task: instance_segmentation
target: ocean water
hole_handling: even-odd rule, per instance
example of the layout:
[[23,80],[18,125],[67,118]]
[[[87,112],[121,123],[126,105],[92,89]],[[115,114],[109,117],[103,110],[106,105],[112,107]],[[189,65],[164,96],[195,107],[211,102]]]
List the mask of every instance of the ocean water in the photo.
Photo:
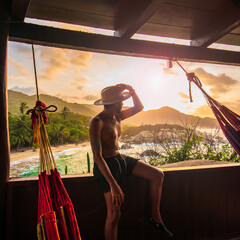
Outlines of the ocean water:
[[[54,157],[58,170],[61,174],[65,174],[65,169],[67,165],[67,174],[83,174],[87,173],[88,168],[87,163],[87,153],[89,153],[90,159],[90,171],[92,174],[93,168],[93,160],[92,153],[90,145],[85,145],[87,146],[81,147],[73,148],[62,151],[63,152],[54,153]],[[19,177],[38,176],[39,172],[39,156],[33,157],[16,161],[11,162],[10,167],[10,178]],[[139,158],[139,154],[145,150],[148,149],[151,144],[145,144],[139,145],[135,144],[129,149],[121,149],[119,153],[130,155],[130,156]],[[120,147],[122,144],[120,142]]]
[[[54,157],[57,167],[57,168],[60,173],[61,174],[65,174],[65,169],[67,165],[67,173],[70,174],[82,174],[86,173],[88,168],[87,163],[87,154],[88,152],[90,157],[90,161],[91,173],[92,171],[93,165],[92,154],[91,150],[90,145],[88,146],[68,149],[61,152],[53,153]],[[39,172],[39,156],[35,157],[33,157],[16,161],[11,162],[10,167],[10,177],[21,177],[34,176],[38,176]]]
[[[93,173],[93,159],[90,144],[82,147],[78,147],[65,150],[61,152],[54,153],[54,157],[58,170],[61,174],[65,174],[65,169],[67,166],[67,174],[83,174],[87,173],[88,169],[87,162],[87,153],[89,153],[90,159],[90,172]],[[39,157],[33,157],[29,158],[11,162],[10,167],[10,177],[19,177],[38,176],[39,172]],[[157,144],[151,143],[144,143],[142,144],[131,144],[131,149],[120,149],[120,153],[128,155],[136,158],[140,158],[146,162],[149,162],[149,158],[139,156],[146,150],[152,150],[159,153],[164,153],[162,146]],[[173,142],[168,145],[180,145],[179,143]],[[123,143],[120,143],[120,147],[121,147]]]

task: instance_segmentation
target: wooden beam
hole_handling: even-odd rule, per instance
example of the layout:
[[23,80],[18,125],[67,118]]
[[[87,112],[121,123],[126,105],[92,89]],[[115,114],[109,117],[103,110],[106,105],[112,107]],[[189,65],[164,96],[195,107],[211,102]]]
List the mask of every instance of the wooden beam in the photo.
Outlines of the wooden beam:
[[132,1],[126,0],[122,0],[118,6],[117,9],[115,24],[115,28],[116,30],[114,34],[115,36],[125,38],[131,38],[140,28],[140,27],[150,19],[162,5],[165,1],[166,0],[130,0]]
[[195,34],[194,38],[190,43],[191,46],[206,47],[210,45],[229,33],[240,25],[240,10],[238,5],[231,0],[227,0],[222,3],[218,8],[214,14],[208,19],[203,19],[199,21],[203,21],[202,22],[200,26],[200,30],[196,25],[193,29],[198,32],[192,33]]
[[30,0],[13,0],[12,3],[11,16],[11,20],[14,21],[24,21],[28,6],[29,6]]
[[6,217],[7,195],[7,182],[9,178],[10,160],[9,134],[8,129],[8,116],[7,93],[7,65],[8,43],[9,26],[10,18],[10,10],[9,1],[5,0],[1,0],[0,3],[0,117],[0,130],[1,128],[0,135],[0,168],[0,239],[6,239]]
[[111,54],[150,58],[163,59],[175,58],[179,60],[186,61],[200,62],[220,64],[238,65],[240,66],[240,52],[227,51],[214,49],[202,49],[198,47],[194,47],[181,45],[162,43],[141,40],[125,39],[115,37],[69,30],[24,23],[12,23],[10,27],[10,40],[13,41],[25,43],[32,43],[45,46],[73,49],[85,51],[97,52]]

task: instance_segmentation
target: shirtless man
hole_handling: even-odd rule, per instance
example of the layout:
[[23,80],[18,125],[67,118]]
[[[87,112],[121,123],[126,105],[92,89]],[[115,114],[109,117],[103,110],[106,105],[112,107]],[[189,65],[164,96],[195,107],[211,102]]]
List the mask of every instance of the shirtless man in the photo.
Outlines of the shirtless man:
[[[89,130],[94,162],[94,175],[99,181],[103,189],[107,208],[107,216],[105,224],[105,240],[117,240],[117,232],[118,222],[120,218],[120,207],[124,200],[124,195],[121,188],[122,183],[125,175],[134,175],[146,178],[150,181],[151,209],[151,218],[147,221],[151,226],[159,230],[166,236],[172,237],[174,235],[164,226],[160,212],[160,202],[164,175],[162,171],[134,158],[119,154],[119,139],[121,135],[121,121],[136,114],[142,110],[143,106],[140,100],[131,86],[124,84],[119,84],[117,85],[108,87],[103,89],[101,93],[101,99],[95,102],[95,105],[104,105],[104,110],[95,117],[91,119]],[[130,97],[131,97],[135,106],[122,111],[123,101]]]

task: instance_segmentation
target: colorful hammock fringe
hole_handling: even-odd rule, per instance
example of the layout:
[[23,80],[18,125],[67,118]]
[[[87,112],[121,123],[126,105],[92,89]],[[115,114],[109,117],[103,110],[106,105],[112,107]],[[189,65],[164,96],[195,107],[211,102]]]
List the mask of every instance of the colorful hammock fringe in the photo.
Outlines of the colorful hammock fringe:
[[[189,81],[189,86],[193,81],[196,85],[202,92],[213,112],[224,134],[232,146],[239,156],[240,156],[240,116],[229,109],[212,98],[202,89],[202,85],[200,81],[197,76],[196,77],[194,73],[186,73],[187,77]],[[190,101],[191,99],[191,89],[190,91]]]
[[[56,111],[56,107],[52,105],[48,107],[41,101],[37,101],[36,106],[27,112],[32,112],[32,121],[34,129],[36,133],[36,143],[39,144],[40,154],[40,171],[38,184],[39,186],[38,209],[37,234],[39,240],[81,240],[81,238],[73,205],[64,186],[59,173],[56,167],[55,161],[52,153],[48,137],[45,126],[47,119],[44,111]],[[55,110],[50,110],[49,107],[55,107]]]

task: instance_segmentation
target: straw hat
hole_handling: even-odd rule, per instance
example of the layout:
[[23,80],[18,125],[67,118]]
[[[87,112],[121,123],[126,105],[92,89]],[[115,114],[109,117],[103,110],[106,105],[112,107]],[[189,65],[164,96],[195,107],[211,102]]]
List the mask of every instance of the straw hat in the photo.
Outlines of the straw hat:
[[104,88],[101,92],[101,99],[98,100],[93,103],[96,105],[108,105],[117,103],[125,100],[129,98],[132,94],[129,92],[123,92],[123,91],[119,86],[115,85],[116,86],[111,86]]

